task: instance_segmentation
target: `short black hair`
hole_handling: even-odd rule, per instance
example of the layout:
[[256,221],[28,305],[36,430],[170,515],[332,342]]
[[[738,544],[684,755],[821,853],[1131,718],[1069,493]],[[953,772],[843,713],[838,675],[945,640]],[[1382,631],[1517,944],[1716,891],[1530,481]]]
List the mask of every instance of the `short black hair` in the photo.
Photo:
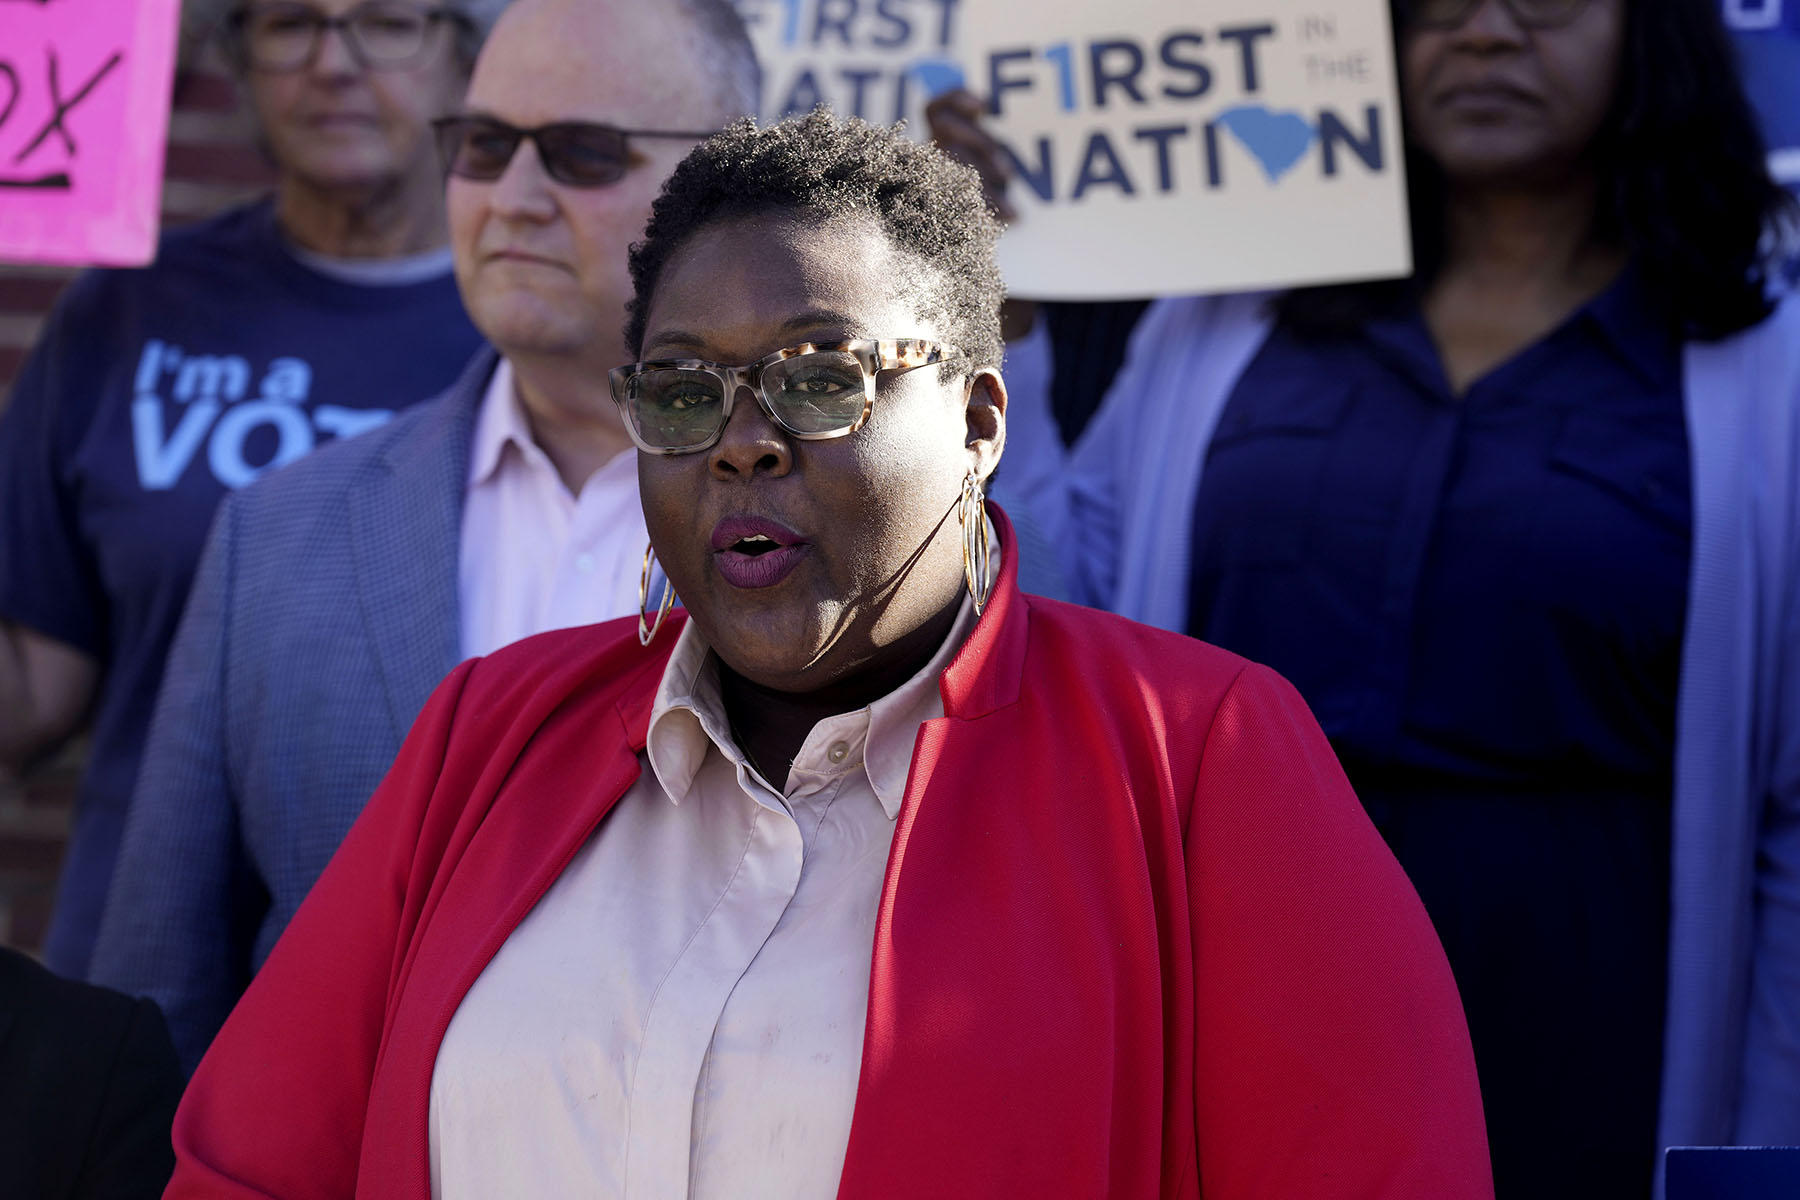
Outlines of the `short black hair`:
[[998,309],[1005,293],[993,250],[1002,225],[988,207],[976,172],[929,145],[911,141],[900,127],[877,126],[854,117],[842,121],[823,105],[808,114],[761,127],[748,118],[734,123],[696,148],[674,170],[652,208],[644,239],[630,247],[630,267],[635,294],[628,306],[625,340],[629,352],[641,357],[649,305],[660,276],[672,253],[698,230],[721,220],[784,212],[824,220],[861,215],[876,220],[894,248],[913,257],[927,269],[920,292],[921,309],[967,357],[964,367],[998,366],[1003,353]]
[[[1795,220],[1794,200],[1771,178],[1758,122],[1742,86],[1717,0],[1642,0],[1626,4],[1619,80],[1608,116],[1591,150],[1603,180],[1595,234],[1629,252],[1646,290],[1676,336],[1704,340],[1723,338],[1758,323],[1772,310],[1767,240]],[[1411,280],[1298,289],[1277,302],[1281,316],[1299,331],[1315,334],[1347,333],[1370,316],[1395,310],[1428,286],[1443,262],[1447,183],[1438,165],[1409,145],[1407,155],[1415,271]],[[1407,4],[1395,2],[1395,27],[1403,38]]]

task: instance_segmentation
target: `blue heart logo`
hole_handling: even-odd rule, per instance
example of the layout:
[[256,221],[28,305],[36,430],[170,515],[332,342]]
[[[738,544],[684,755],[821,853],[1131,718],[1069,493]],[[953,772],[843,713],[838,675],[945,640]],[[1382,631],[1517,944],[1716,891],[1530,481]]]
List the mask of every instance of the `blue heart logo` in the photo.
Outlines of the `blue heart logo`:
[[921,85],[927,96],[934,98],[941,93],[964,86],[964,75],[958,64],[940,59],[924,59],[911,64],[910,71]]
[[1315,136],[1315,128],[1297,113],[1289,111],[1273,111],[1262,106],[1248,105],[1235,107],[1221,113],[1217,119],[1260,163],[1271,185],[1295,166],[1308,150]]

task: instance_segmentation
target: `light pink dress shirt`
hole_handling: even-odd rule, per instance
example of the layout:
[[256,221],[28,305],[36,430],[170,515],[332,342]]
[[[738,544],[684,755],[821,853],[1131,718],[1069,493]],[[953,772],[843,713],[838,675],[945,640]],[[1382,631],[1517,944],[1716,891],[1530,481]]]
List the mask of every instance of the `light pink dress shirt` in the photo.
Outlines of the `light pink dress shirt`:
[[481,655],[535,633],[631,615],[636,609],[641,566],[648,539],[638,494],[635,449],[622,452],[587,478],[578,495],[571,495],[544,451],[535,443],[514,386],[510,362],[501,358],[477,413],[461,527],[459,577],[461,651],[465,657]]

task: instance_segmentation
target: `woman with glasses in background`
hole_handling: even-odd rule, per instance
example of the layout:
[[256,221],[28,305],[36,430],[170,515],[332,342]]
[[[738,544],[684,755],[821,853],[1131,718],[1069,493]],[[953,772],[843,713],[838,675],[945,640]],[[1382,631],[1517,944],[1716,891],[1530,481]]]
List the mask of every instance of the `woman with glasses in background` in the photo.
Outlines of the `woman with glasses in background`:
[[220,35],[276,179],[273,196],[164,236],[152,267],[87,272],[60,298],[0,417],[0,769],[23,770],[91,719],[93,739],[45,955],[55,970],[78,977],[87,969],[163,668],[212,514],[224,494],[328,441],[366,430],[450,385],[480,343],[460,304],[446,244],[442,177],[429,122],[459,104],[476,47],[504,0],[460,0],[441,6],[397,0],[261,0],[229,11],[189,14]]
[[1759,248],[1787,208],[1768,173],[1712,0],[1405,0],[1396,7],[1416,269],[1408,281],[1157,302],[1136,333],[1129,361],[1068,464],[1067,565],[1080,599],[1269,663],[1293,681],[1329,736],[1360,798],[1420,892],[1455,969],[1474,1044],[1501,1196],[1645,1197],[1661,1145],[1794,1144],[1800,1131],[1800,607],[1800,312],[1769,297]]
[[636,445],[650,547],[674,588],[654,585],[647,551],[641,618],[539,636],[462,665],[438,688],[394,766],[201,1064],[177,1118],[174,1196],[543,1195],[745,1197],[1482,1197],[1491,1194],[1471,1059],[1448,972],[1425,917],[1292,690],[1270,672],[1196,642],[1020,592],[1012,526],[982,495],[1005,443],[996,234],[975,174],[902,135],[820,112],[761,130],[744,121],[706,142],[675,170],[630,261],[635,293],[625,340],[642,360],[612,372],[613,393]]

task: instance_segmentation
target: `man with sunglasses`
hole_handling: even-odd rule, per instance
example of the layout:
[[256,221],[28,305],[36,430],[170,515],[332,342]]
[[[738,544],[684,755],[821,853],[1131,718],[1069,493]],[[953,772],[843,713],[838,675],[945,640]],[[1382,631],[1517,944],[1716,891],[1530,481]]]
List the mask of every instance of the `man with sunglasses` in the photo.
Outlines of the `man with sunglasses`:
[[166,233],[149,267],[88,271],[63,294],[10,394],[0,426],[0,773],[30,765],[88,723],[93,733],[44,959],[56,971],[77,978],[87,971],[167,654],[217,504],[230,491],[333,440],[366,430],[449,385],[481,340],[462,309],[446,244],[443,192],[429,121],[460,102],[483,33],[506,0],[190,0],[185,16],[220,39],[273,177],[269,195]]
[[[436,122],[456,278],[469,314],[490,343],[446,394],[359,438],[237,494],[218,518],[169,667],[96,960],[95,978],[157,999],[190,1071],[383,775],[428,693],[456,663],[535,632],[627,615],[636,604],[646,541],[632,444],[609,394],[607,371],[628,358],[621,335],[630,288],[626,256],[666,175],[704,134],[755,108],[760,75],[743,23],[727,0],[610,4],[587,0],[520,0],[503,15],[477,62],[462,113]],[[333,34],[370,51],[400,31],[350,15],[267,31],[286,54]]]

